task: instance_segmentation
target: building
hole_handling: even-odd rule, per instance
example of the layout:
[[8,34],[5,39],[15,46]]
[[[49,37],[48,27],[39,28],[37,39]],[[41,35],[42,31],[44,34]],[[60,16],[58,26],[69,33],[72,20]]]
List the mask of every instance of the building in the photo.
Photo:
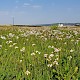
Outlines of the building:
[[58,24],[58,27],[63,27],[65,25],[61,24]]

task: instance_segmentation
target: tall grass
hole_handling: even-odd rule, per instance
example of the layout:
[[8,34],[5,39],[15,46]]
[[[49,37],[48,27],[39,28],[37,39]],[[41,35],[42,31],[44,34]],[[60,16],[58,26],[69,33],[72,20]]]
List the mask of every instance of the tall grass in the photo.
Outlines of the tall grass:
[[0,31],[0,80],[79,80],[80,78],[80,31],[72,30],[74,31],[68,30],[69,31],[65,30],[53,29],[52,28],[49,30],[26,30],[18,28],[14,29],[13,28],[8,30],[4,30],[4,29]]

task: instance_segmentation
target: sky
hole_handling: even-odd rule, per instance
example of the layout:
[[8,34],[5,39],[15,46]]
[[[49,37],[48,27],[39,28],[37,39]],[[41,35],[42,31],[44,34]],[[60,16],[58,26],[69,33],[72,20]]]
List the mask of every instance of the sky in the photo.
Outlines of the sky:
[[33,24],[44,24],[59,23],[74,23],[78,22],[76,23],[80,22],[80,0],[0,0],[0,24],[5,24],[3,25],[9,24],[13,24],[13,16],[14,18],[14,24],[21,24],[23,25],[28,24],[26,25],[30,24],[32,25]]

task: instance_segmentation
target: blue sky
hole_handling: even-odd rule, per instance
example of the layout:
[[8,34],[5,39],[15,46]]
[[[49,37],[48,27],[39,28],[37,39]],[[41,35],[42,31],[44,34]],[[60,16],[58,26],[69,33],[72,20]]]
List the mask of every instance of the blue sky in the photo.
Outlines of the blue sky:
[[0,0],[0,24],[12,24],[13,21],[12,20],[14,16],[14,23],[17,24],[43,24],[47,23],[48,25],[48,23],[63,22],[80,22],[80,0]]

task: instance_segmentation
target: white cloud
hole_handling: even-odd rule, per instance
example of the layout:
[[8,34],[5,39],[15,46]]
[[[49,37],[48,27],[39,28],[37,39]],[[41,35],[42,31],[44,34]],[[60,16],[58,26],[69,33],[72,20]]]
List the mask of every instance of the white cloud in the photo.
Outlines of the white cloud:
[[29,6],[31,4],[27,3],[24,3],[25,6]]
[[23,6],[24,7],[30,6],[30,4],[28,3],[24,3]]
[[37,8],[41,8],[41,6],[39,5],[34,5],[30,7]]
[[27,7],[37,8],[41,8],[43,6],[37,5],[33,5],[29,3],[24,3],[22,7],[26,7],[29,6]]

